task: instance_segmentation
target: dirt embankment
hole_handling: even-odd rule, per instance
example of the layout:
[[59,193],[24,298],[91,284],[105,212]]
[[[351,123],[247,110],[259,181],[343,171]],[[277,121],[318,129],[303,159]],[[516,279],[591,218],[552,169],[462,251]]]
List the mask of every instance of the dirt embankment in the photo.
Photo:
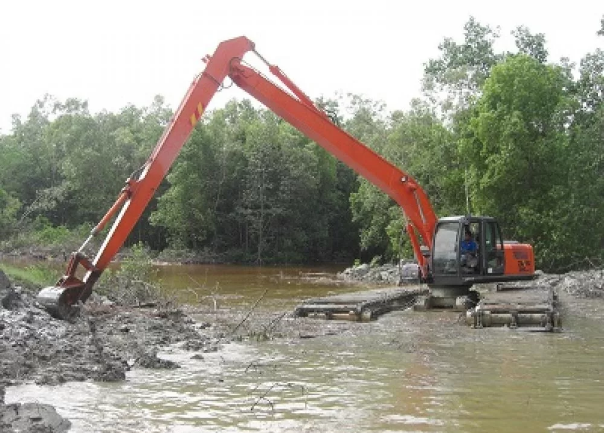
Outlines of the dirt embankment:
[[35,403],[15,403],[6,405],[4,402],[4,387],[0,384],[0,432],[14,432],[49,433],[62,433],[68,431],[71,426],[71,422],[65,418],[61,417],[51,405]]
[[[522,282],[518,285],[530,284],[544,288],[554,288],[559,292],[578,298],[590,299],[595,298],[604,298],[604,269],[593,269],[582,271],[574,271],[563,274],[546,274],[537,270],[537,277],[532,283]],[[406,272],[409,268],[389,264],[373,267],[367,264],[363,264],[349,268],[338,274],[338,278],[348,282],[380,285],[385,284],[398,284],[410,276]],[[416,278],[412,277],[407,279],[412,283],[416,283]]]
[[27,431],[62,432],[69,428],[69,422],[58,416],[52,407],[30,403],[4,405],[4,387],[30,381],[40,384],[57,384],[69,381],[113,381],[124,380],[126,371],[136,366],[146,368],[178,368],[177,364],[157,357],[157,352],[162,347],[173,344],[180,344],[184,349],[199,353],[217,350],[219,346],[227,341],[219,330],[215,330],[207,324],[198,324],[179,310],[166,310],[126,308],[113,305],[105,299],[90,300],[84,307],[80,316],[71,322],[56,320],[36,305],[35,294],[13,285],[0,270],[0,432]]
[[395,285],[401,283],[402,273],[402,269],[400,266],[388,264],[377,266],[371,266],[368,264],[362,264],[348,268],[337,274],[338,278],[349,283],[355,283],[384,284]]
[[552,287],[560,293],[564,293],[572,296],[576,298],[589,299],[599,298],[604,299],[604,269],[594,269],[585,271],[574,271],[563,274],[548,274],[540,273],[538,278],[535,284],[545,287]]

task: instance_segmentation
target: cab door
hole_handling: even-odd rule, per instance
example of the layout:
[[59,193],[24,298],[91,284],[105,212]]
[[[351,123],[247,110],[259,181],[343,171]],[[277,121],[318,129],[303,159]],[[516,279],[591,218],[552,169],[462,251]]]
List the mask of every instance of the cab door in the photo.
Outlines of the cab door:
[[450,278],[459,276],[459,250],[458,252],[460,225],[458,221],[447,221],[443,222],[439,222],[436,228],[435,233],[431,257],[431,268],[433,276],[438,277]]
[[503,243],[501,232],[499,225],[496,221],[490,220],[485,220],[483,223],[483,235],[480,240],[480,248],[482,251],[482,275],[503,275],[504,273],[505,263]]

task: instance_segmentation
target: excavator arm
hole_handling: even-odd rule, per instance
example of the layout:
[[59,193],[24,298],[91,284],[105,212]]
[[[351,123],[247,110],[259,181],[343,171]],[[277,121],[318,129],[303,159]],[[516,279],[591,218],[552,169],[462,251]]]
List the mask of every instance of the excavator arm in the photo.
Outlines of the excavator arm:
[[[430,249],[437,218],[424,191],[410,175],[394,166],[334,124],[278,67],[270,64],[254,50],[254,43],[244,36],[220,43],[213,55],[204,59],[206,66],[203,72],[194,80],[170,123],[166,128],[147,162],[129,178],[114,204],[93,230],[80,249],[72,254],[66,273],[55,286],[43,289],[38,296],[38,301],[52,314],[60,318],[68,318],[77,310],[72,307],[80,302],[85,302],[92,292],[93,286],[123,245],[205,110],[227,76],[242,89],[386,193],[400,205],[407,219],[407,230],[423,275],[427,277],[427,262],[420,250],[420,239]],[[256,53],[268,66],[270,71],[289,89],[290,93],[275,85],[260,73],[243,62],[243,56],[250,51]],[[91,261],[83,254],[83,249],[92,238],[101,231],[118,210],[118,215],[95,258]],[[76,275],[80,269],[84,268],[84,276],[80,279]]]

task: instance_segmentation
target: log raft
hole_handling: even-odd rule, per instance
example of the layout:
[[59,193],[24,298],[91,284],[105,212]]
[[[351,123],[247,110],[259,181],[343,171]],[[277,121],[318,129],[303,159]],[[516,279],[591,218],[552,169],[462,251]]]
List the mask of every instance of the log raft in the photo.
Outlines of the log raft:
[[368,321],[377,319],[381,315],[396,310],[402,310],[412,307],[415,303],[417,297],[428,293],[428,288],[414,288],[389,287],[365,291],[353,292],[318,298],[308,299],[296,307],[294,315],[298,317],[312,317],[333,320]]

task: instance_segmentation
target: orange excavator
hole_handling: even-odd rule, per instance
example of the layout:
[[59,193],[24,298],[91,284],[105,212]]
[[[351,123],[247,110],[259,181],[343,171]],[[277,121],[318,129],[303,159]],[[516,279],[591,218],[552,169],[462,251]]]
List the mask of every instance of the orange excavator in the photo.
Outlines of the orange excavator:
[[[483,216],[458,216],[438,219],[425,192],[411,175],[394,166],[333,123],[328,116],[277,67],[271,64],[255,50],[255,44],[244,36],[219,43],[213,55],[204,57],[205,69],[197,76],[145,164],[128,178],[116,201],[77,252],[72,253],[65,275],[52,287],[44,288],[38,295],[38,302],[57,318],[71,318],[79,303],[86,302],[93,290],[93,286],[121,248],[196,125],[227,76],[239,87],[386,193],[400,205],[407,221],[406,230],[410,238],[417,264],[419,279],[428,284],[437,306],[447,306],[457,298],[466,295],[473,284],[484,282],[501,282],[532,279],[534,275],[534,257],[531,245],[503,241],[499,225],[494,218]],[[94,236],[101,232],[108,222],[119,211],[118,215],[94,259],[86,257],[82,250]],[[256,54],[269,70],[288,90],[278,86],[243,61],[244,55],[250,52]],[[460,246],[462,238],[467,234],[474,237],[473,259],[469,261]]]

